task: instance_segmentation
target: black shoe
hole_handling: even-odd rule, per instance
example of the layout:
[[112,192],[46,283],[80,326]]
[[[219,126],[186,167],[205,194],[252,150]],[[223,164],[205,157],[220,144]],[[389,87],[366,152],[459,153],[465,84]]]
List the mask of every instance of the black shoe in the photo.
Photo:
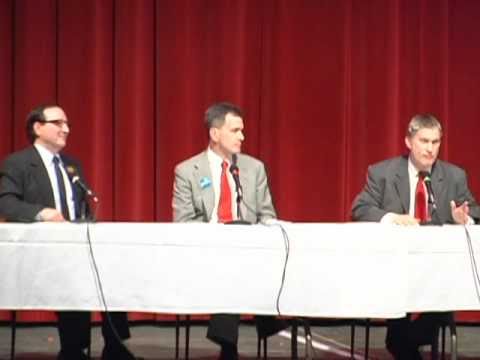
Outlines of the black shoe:
[[58,355],[57,356],[57,360],[89,360],[88,356],[83,353],[82,351],[78,352],[68,352],[70,353],[60,351]]
[[393,357],[396,360],[422,360],[422,357],[418,349],[402,350],[396,350],[387,347],[387,349]]
[[102,352],[101,360],[144,360],[143,358],[139,357],[138,358],[133,355],[128,349],[122,346],[120,347],[104,347],[103,351]]
[[219,360],[238,360],[238,353],[237,346],[230,344],[222,344],[221,349]]

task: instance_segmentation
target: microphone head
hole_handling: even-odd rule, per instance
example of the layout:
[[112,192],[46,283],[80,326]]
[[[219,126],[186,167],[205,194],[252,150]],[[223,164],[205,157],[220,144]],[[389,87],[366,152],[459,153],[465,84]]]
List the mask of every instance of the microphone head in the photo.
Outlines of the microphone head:
[[237,165],[237,154],[233,153],[235,154],[232,154],[232,161],[229,171],[230,169],[231,174],[234,175],[238,176],[239,174],[239,169]]
[[237,176],[239,175],[239,169],[237,165],[233,163],[232,163],[229,170],[230,170],[231,174]]
[[68,165],[65,169],[70,180],[72,184],[76,184],[80,179],[78,173],[78,171],[76,167],[72,165]]
[[419,176],[421,176],[425,182],[431,182],[431,176],[430,172],[426,171],[419,171]]
[[77,176],[78,176],[78,171],[76,167],[72,165],[67,165],[65,169],[67,173],[67,175],[71,178]]

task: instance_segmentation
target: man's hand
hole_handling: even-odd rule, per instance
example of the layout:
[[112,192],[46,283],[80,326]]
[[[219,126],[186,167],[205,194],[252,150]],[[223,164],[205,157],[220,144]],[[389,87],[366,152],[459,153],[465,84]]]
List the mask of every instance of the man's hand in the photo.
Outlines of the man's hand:
[[57,210],[53,208],[43,208],[38,214],[38,215],[42,221],[56,222],[60,222],[65,221],[65,220],[62,214]]
[[417,225],[419,224],[419,220],[407,214],[395,214],[392,218],[392,220],[393,224],[400,225]]
[[462,205],[457,206],[453,199],[450,203],[452,217],[457,224],[467,224],[469,221],[469,209],[468,202],[466,201],[461,204]]

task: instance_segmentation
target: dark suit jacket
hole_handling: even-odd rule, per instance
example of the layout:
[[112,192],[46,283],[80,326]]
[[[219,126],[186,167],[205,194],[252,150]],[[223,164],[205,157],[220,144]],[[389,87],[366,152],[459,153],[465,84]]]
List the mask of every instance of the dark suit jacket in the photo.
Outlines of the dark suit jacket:
[[[403,156],[386,160],[368,167],[367,182],[363,190],[355,199],[352,206],[352,219],[359,221],[380,221],[383,216],[389,212],[400,214],[409,214],[410,190],[408,171],[408,156]],[[442,223],[454,223],[451,213],[450,201],[454,200],[457,204],[468,201],[470,205],[470,215],[477,223],[480,218],[480,209],[468,187],[466,174],[464,170],[452,164],[437,159],[432,169],[431,176],[431,182],[437,205],[436,216],[437,220]]]
[[[0,217],[4,218],[8,221],[27,222],[35,221],[35,216],[45,207],[55,208],[55,204],[52,186],[47,171],[39,154],[35,147],[32,146],[10,155],[4,161],[0,170]],[[72,190],[75,201],[75,211],[78,218],[81,204],[86,204],[84,194],[77,186],[73,185]],[[64,155],[60,155],[65,166],[72,166],[76,168],[81,179],[83,178],[81,169],[77,161]]]

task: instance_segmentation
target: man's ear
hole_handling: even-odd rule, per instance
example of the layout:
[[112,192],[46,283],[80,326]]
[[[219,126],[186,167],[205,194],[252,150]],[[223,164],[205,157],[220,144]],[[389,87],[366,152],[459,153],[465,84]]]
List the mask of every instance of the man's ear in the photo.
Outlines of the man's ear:
[[39,136],[38,135],[38,134],[40,127],[43,125],[38,121],[33,124],[33,130],[34,138]]
[[410,137],[406,136],[405,139],[405,143],[408,149],[411,150],[411,141]]
[[209,135],[211,140],[215,142],[218,142],[218,129],[214,127],[211,127],[209,130]]

